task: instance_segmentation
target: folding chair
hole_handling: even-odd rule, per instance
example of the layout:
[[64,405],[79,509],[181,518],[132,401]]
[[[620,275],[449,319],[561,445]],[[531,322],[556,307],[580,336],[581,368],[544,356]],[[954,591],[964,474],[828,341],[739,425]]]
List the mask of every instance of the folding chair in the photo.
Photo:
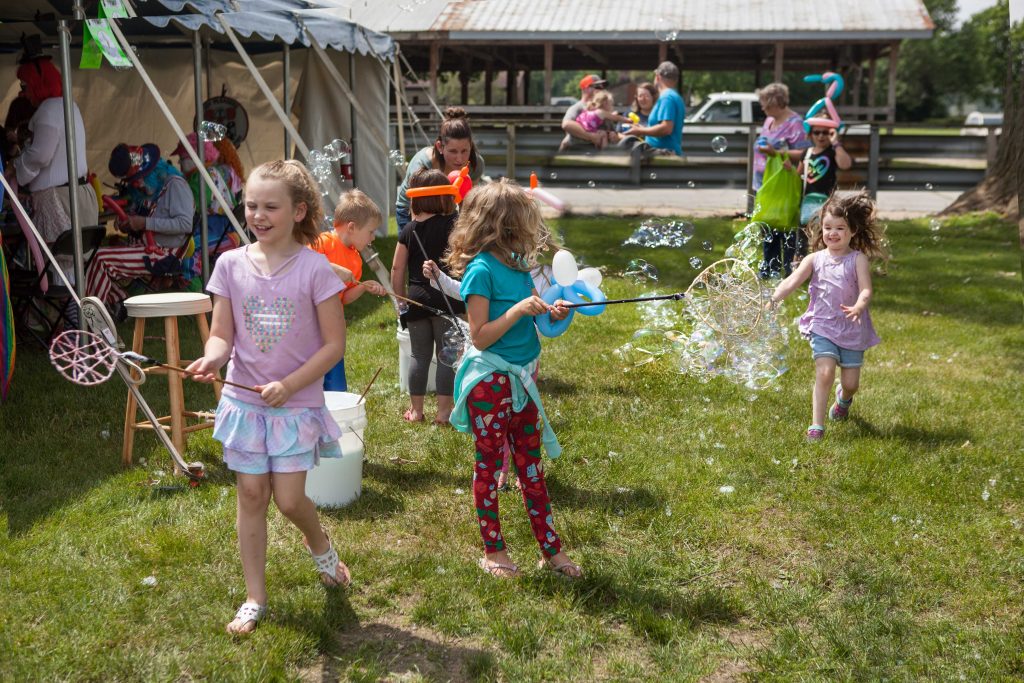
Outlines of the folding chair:
[[[64,328],[77,326],[78,311],[76,306],[68,306],[73,300],[72,294],[60,279],[54,276],[51,265],[41,274],[30,272],[12,273],[11,294],[16,328],[31,337],[46,350],[52,338]],[[84,265],[83,272],[87,271],[88,267],[105,237],[106,227],[95,225],[81,227]],[[50,248],[54,256],[74,256],[74,238],[71,229],[60,234]],[[30,313],[46,327],[42,330],[32,327],[29,318]],[[42,281],[44,276],[48,276],[48,288],[43,292]]]

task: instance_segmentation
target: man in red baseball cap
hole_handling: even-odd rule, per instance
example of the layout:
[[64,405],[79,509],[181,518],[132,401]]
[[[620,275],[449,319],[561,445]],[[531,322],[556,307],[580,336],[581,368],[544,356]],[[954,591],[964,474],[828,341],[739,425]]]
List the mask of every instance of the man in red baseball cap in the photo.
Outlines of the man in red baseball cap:
[[602,132],[589,132],[575,120],[586,108],[595,91],[606,89],[607,81],[596,74],[590,74],[583,77],[579,84],[581,91],[581,99],[567,110],[563,118],[561,126],[566,135],[560,146],[559,151],[565,151],[575,143],[585,142],[590,146],[596,146],[604,137]]

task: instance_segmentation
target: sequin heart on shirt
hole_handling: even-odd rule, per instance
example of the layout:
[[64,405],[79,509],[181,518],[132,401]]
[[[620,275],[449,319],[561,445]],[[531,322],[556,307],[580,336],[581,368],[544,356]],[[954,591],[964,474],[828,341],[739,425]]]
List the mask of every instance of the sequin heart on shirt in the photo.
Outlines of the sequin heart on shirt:
[[268,353],[290,330],[295,320],[295,305],[288,297],[277,297],[269,304],[260,296],[252,295],[244,298],[243,307],[245,328],[261,352]]

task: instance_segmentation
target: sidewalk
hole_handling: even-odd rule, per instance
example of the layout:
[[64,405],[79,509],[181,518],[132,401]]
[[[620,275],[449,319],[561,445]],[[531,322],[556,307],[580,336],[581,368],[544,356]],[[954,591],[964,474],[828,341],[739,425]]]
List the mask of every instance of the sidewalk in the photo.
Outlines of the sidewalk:
[[[661,216],[675,215],[692,217],[731,216],[746,211],[746,193],[737,189],[641,188],[574,188],[548,187],[548,191],[564,201],[569,207],[567,211],[575,215],[638,215]],[[893,220],[921,217],[934,214],[948,206],[961,194],[957,191],[879,191],[878,196],[879,213],[882,218]],[[545,206],[545,216],[554,216],[555,212]]]

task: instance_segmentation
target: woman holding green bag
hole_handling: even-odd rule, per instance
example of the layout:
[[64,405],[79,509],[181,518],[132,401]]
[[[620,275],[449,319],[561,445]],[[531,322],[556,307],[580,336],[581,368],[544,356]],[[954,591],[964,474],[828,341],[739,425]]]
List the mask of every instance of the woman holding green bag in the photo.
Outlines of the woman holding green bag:
[[760,269],[762,278],[774,277],[783,272],[788,275],[794,258],[799,252],[799,206],[801,198],[800,180],[793,167],[803,155],[803,151],[810,146],[804,130],[802,117],[789,107],[789,90],[783,83],[772,83],[759,90],[759,100],[766,117],[759,136],[755,142],[753,188],[757,193],[753,220],[766,223],[769,227],[763,246],[764,256]]

